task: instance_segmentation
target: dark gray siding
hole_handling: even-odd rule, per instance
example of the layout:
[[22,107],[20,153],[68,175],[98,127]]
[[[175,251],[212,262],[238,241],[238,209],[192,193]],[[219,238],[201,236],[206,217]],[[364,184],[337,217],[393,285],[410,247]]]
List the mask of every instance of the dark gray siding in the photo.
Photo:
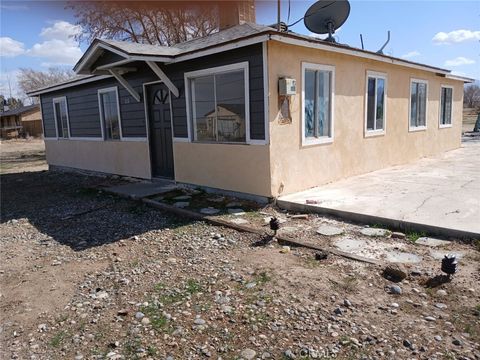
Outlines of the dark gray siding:
[[[93,82],[41,95],[45,132],[47,137],[56,137],[53,110],[53,98],[66,96],[69,113],[71,137],[101,137],[100,117],[97,93],[99,89],[118,86],[122,128],[123,137],[146,137],[146,123],[143,96],[143,84],[159,80],[145,63],[139,62],[127,66],[137,67],[138,71],[123,76],[142,97],[142,102],[136,102],[127,91],[113,78]],[[197,70],[249,61],[250,119],[250,139],[261,140],[265,139],[262,44],[255,44],[250,46],[176,64],[162,66],[163,70],[180,91],[179,99],[172,96],[173,126],[175,137],[187,137],[187,119],[185,95],[184,73]]]
[[250,115],[250,139],[261,140],[265,139],[263,72],[263,64],[262,43],[249,46],[229,51],[175,64],[163,66],[162,68],[179,90],[180,94],[179,98],[172,97],[173,120],[174,132],[175,137],[187,137],[187,118],[185,98],[185,94],[184,73],[209,68],[248,61],[249,63],[249,69]]

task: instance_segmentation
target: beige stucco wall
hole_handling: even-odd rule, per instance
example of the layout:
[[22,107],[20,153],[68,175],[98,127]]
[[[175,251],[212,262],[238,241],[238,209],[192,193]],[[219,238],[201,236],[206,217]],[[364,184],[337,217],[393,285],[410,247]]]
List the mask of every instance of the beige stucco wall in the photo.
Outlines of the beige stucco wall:
[[[359,58],[270,41],[268,45],[270,128],[270,143],[271,191],[273,196],[295,192],[354,175],[369,172],[377,169],[413,161],[419,158],[436,154],[459,147],[461,143],[461,132],[463,83],[439,77],[432,73],[377,61]],[[302,147],[301,120],[301,96],[302,86],[301,65],[302,61],[335,66],[334,135],[334,143]],[[383,136],[364,138],[365,116],[365,88],[367,70],[387,73],[388,79],[386,114],[386,134]],[[409,132],[409,109],[410,81],[411,77],[428,80],[427,131]],[[277,116],[279,109],[277,79],[283,76],[294,77],[297,81],[297,95],[292,97],[291,108],[292,124],[280,125]],[[441,84],[454,85],[453,124],[451,128],[439,129],[439,101]]]
[[151,174],[150,167],[150,161],[148,145],[147,141],[102,141],[80,140],[61,140],[45,139],[46,155],[47,161],[49,165],[61,166],[121,175],[149,179]]
[[223,144],[210,144],[174,142],[175,180],[180,182],[257,195],[261,196],[270,197],[270,183],[269,150],[268,145],[245,145]]

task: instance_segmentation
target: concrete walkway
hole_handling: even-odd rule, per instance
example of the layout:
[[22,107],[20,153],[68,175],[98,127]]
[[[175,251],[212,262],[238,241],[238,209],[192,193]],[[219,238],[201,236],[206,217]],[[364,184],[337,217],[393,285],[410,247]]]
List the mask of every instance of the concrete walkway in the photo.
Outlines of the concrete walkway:
[[[405,230],[422,231],[438,235],[465,238],[480,238],[480,142],[463,143],[462,148],[448,152],[439,157],[422,159],[412,164],[398,166],[353,177],[313,189],[281,197],[278,201],[279,206],[290,210],[319,212],[335,215],[351,220],[375,224],[382,224]],[[309,203],[316,200],[316,204],[307,205],[307,199]]]

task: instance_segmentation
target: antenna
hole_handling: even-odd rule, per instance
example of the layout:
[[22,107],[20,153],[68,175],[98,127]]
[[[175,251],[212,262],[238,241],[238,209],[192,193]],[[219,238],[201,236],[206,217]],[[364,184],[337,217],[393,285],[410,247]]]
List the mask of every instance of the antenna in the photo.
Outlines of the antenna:
[[304,18],[304,22],[307,29],[314,33],[323,34],[328,34],[326,41],[332,42],[336,42],[333,35],[338,28],[344,24],[348,17],[350,12],[350,5],[348,0],[319,0],[310,7],[307,11]]
[[361,33],[360,36],[362,50],[364,50],[364,46],[363,37]]
[[383,50],[389,42],[390,40],[390,30],[388,30],[387,35],[387,40],[384,44],[377,52],[378,54],[382,54],[383,56]]

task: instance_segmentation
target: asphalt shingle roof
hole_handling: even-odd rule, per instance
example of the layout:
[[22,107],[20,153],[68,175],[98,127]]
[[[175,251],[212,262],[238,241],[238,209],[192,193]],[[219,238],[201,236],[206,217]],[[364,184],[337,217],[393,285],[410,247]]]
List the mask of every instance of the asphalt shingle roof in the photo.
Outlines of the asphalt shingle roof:
[[32,105],[24,106],[19,108],[10,110],[8,111],[0,112],[0,117],[8,116],[19,115],[23,113],[28,112],[32,110],[37,109],[39,108],[39,104],[34,104]]

